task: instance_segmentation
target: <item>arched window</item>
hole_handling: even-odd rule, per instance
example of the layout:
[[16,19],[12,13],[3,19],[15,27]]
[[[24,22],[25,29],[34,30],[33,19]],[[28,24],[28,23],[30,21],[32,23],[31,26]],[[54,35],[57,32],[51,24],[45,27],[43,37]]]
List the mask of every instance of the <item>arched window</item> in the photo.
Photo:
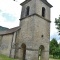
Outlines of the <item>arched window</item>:
[[42,16],[45,17],[45,9],[46,8],[42,7]]
[[27,5],[26,12],[26,16],[30,15],[29,14],[30,7],[28,6]]

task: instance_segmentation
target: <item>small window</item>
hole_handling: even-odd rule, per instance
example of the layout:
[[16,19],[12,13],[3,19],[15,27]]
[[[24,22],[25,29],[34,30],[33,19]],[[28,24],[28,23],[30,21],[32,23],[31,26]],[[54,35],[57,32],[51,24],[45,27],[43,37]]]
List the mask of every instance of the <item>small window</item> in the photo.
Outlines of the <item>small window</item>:
[[26,9],[26,16],[30,15],[29,14],[30,7],[28,6]]
[[46,8],[42,7],[42,16],[45,17],[45,9]]

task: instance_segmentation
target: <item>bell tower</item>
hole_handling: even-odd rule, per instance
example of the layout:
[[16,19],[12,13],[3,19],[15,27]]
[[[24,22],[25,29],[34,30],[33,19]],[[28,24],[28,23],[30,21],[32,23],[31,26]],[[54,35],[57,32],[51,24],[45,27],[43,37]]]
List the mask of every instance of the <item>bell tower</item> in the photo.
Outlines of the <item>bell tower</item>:
[[[25,60],[49,60],[49,47],[50,33],[50,8],[53,6],[51,4],[46,1],[48,0],[25,0],[25,1],[21,3],[22,9],[21,16],[21,20],[20,18],[21,24],[20,23],[21,30],[19,32],[18,37],[18,41],[20,48],[19,53],[18,54],[20,59]],[[26,47],[23,47],[23,50],[21,46],[24,44]]]
[[26,0],[22,3],[21,4],[22,7],[21,18],[23,18],[27,16],[27,13],[29,15],[36,14],[40,15],[40,16],[50,20],[50,8],[53,6],[46,1],[48,0]]

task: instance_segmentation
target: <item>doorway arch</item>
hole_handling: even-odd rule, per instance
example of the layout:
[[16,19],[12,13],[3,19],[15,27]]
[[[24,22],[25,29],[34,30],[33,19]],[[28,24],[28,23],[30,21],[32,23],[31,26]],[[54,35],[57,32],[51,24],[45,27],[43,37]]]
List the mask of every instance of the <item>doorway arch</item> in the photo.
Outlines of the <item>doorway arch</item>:
[[38,60],[42,60],[43,58],[44,50],[44,46],[42,45],[40,45],[38,53]]
[[25,60],[26,54],[26,46],[23,42],[21,46],[22,54],[22,60]]

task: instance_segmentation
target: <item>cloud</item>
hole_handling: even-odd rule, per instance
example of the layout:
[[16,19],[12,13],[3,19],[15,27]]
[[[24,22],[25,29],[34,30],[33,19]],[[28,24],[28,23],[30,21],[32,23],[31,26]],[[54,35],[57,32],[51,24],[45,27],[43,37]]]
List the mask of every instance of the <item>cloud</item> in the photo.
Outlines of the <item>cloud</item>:
[[3,26],[8,28],[12,28],[18,26],[19,26],[19,21],[15,20],[14,22],[9,22],[5,21],[5,17],[4,19],[1,15],[0,18],[0,26]]
[[19,25],[20,13],[21,15],[20,11],[21,13],[21,6],[16,2],[12,0],[0,0],[0,25],[5,27],[12,28]]
[[18,18],[13,17],[13,16],[8,13],[3,13],[3,10],[0,14],[0,26],[9,27],[7,28],[12,28],[18,26],[19,26],[19,22]]
[[60,40],[57,40],[58,43],[60,43]]
[[[14,16],[20,18],[21,11],[21,7],[17,2],[9,0],[0,0],[0,9],[6,13],[10,13]],[[6,4],[6,2],[7,2],[7,3]]]
[[59,44],[60,42],[60,35],[58,35],[58,32],[56,32],[50,36],[50,40],[53,40],[51,39],[55,38]]
[[10,13],[4,13],[4,11],[0,10],[0,16],[2,16],[2,18],[5,18],[5,21],[10,22],[14,22],[16,19],[17,18]]
[[17,18],[12,15],[8,13],[4,13],[2,14],[3,18],[5,18],[7,22],[14,22],[16,19]]
[[5,21],[5,17],[4,19],[1,15],[0,17],[0,26],[1,24],[1,23]]
[[59,36],[58,33],[55,33],[49,37],[52,39],[55,38],[58,40],[59,40]]
[[0,10],[0,14],[2,11],[3,10]]
[[19,22],[21,21],[17,20],[19,19],[15,17],[11,15],[13,14],[8,13],[4,13],[4,11],[0,10],[0,26],[3,26],[8,28],[12,28],[18,26],[19,26]]

